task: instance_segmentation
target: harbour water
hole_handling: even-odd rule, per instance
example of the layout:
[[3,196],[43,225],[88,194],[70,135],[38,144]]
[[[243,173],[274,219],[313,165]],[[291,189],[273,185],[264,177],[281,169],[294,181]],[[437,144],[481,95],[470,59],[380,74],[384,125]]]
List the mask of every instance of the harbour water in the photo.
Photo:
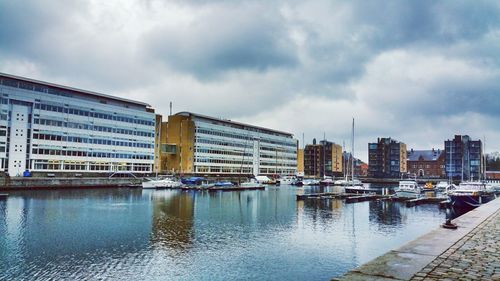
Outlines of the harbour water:
[[0,280],[97,279],[164,280],[329,280],[417,237],[439,226],[447,215],[435,205],[424,205],[408,208],[397,202],[366,202],[346,204],[339,200],[309,201],[296,201],[296,193],[318,192],[320,188],[282,186],[253,191],[231,192],[210,192],[170,190],[112,189],[93,189],[26,191],[11,192],[7,200],[0,200]]

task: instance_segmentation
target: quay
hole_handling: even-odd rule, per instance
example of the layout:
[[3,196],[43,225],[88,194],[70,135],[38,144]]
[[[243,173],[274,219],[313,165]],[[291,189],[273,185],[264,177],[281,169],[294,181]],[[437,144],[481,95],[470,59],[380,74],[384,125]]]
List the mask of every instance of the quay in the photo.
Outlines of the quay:
[[332,279],[337,281],[344,280],[409,280],[413,281],[426,280],[500,280],[500,197],[459,217],[452,222],[459,227],[455,230],[440,228],[436,229],[408,243],[348,272],[344,276]]
[[5,190],[37,189],[75,188],[84,188],[107,187],[135,187],[140,186],[142,182],[142,178],[122,178],[118,177],[114,178],[104,177],[48,177],[49,178],[28,177],[16,178],[0,177],[0,191]]

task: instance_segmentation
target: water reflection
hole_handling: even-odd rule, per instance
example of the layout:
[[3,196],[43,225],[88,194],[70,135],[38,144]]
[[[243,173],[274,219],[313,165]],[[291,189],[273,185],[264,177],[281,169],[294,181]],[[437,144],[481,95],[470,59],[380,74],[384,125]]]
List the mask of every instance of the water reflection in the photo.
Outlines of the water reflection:
[[186,193],[181,193],[170,190],[163,190],[159,191],[145,190],[143,194],[151,199],[153,207],[153,212],[151,238],[152,245],[159,248],[163,247],[177,249],[185,249],[191,245],[193,236],[193,229],[194,205],[192,196]]
[[370,213],[369,217],[370,221],[375,223],[377,225],[387,225],[396,226],[401,224],[405,222],[406,217],[401,214],[402,205],[396,202],[386,201],[379,200],[381,201],[370,201],[369,204]]
[[421,206],[409,208],[397,203],[380,201],[346,204],[341,200],[316,200],[296,201],[296,193],[327,192],[339,191],[339,187],[303,187],[281,186],[255,191],[229,192],[209,192],[127,189],[103,189],[12,192],[8,199],[0,202],[0,279],[60,279],[227,280],[255,279],[260,280],[327,280],[340,274],[436,227],[444,220],[444,213],[435,206]]

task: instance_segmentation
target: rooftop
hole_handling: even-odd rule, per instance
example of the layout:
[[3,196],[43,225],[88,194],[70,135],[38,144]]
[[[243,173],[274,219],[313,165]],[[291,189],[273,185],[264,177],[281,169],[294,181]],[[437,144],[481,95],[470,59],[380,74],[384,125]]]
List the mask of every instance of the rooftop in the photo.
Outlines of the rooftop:
[[242,123],[226,119],[222,119],[194,113],[188,112],[180,112],[175,114],[175,115],[188,116],[195,117],[208,120],[224,123],[242,128],[243,129],[247,128],[251,128],[272,132],[278,134],[286,135],[293,138],[293,134],[286,132],[271,129]]
[[85,95],[96,97],[104,98],[117,101],[148,107],[150,107],[150,105],[146,103],[123,98],[115,96],[94,92],[66,86],[56,84],[47,82],[19,76],[3,73],[0,72],[0,78],[4,78],[2,77],[13,79],[20,81],[32,83],[42,85],[50,88],[54,88]]
[[413,150],[413,149],[408,151],[407,160],[410,161],[419,161],[421,157],[423,161],[436,161],[440,156],[443,152],[443,151],[439,149],[435,150],[436,149],[430,150]]

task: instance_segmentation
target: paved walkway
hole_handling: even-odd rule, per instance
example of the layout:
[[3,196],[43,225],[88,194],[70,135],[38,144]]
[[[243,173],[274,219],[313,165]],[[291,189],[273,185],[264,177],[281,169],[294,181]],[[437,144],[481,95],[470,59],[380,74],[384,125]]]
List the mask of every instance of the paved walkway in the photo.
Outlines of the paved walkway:
[[476,228],[460,240],[410,279],[411,281],[422,280],[500,280],[500,211],[497,211],[494,215],[482,223]]
[[458,229],[454,230],[438,228],[408,243],[348,272],[343,276],[333,280],[375,280],[379,281],[410,280],[500,280],[500,198],[499,198],[481,206],[452,221],[458,225]]

